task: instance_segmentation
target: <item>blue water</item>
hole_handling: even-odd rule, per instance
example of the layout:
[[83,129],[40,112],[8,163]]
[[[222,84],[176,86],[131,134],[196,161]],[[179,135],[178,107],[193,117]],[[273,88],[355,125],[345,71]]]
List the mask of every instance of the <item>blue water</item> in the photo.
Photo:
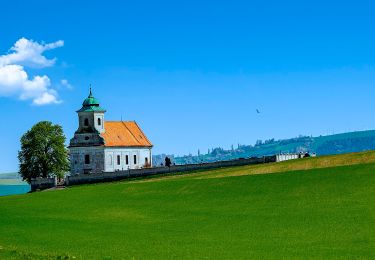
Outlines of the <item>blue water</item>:
[[15,194],[22,194],[26,193],[30,191],[30,185],[0,185],[0,196],[10,195]]

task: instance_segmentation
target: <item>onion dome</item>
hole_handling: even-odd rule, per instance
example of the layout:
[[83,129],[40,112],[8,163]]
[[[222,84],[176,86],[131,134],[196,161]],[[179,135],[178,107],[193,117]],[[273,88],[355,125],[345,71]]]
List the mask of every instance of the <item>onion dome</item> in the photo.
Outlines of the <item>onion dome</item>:
[[90,92],[88,97],[84,100],[82,104],[82,108],[76,112],[105,112],[105,109],[101,108],[99,102],[99,100],[95,98],[92,94],[92,91],[90,86]]

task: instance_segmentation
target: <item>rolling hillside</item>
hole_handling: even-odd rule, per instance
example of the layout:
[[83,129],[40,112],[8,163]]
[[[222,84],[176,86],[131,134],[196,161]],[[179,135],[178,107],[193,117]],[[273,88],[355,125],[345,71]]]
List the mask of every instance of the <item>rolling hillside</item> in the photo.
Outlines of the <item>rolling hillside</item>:
[[158,259],[188,259],[207,258],[211,259],[280,258],[375,258],[375,205],[373,199],[375,195],[375,152],[320,157],[263,165],[255,165],[164,177],[149,178],[113,183],[79,186],[58,191],[50,191],[0,198],[0,259],[6,259]]
[[[198,156],[192,156],[192,155],[173,158],[177,164],[208,162],[223,160],[227,160],[239,158],[254,157],[252,156],[259,157],[267,155],[272,155],[280,153],[292,153],[307,152],[316,153],[319,155],[327,155],[366,151],[371,150],[375,150],[375,131],[363,131],[346,133],[326,136],[313,137],[305,136],[282,140],[276,140],[272,139],[263,141],[259,141],[254,145],[242,145],[235,149],[226,150],[221,148],[212,149],[209,153]],[[156,156],[154,161],[158,164],[163,163],[163,158]]]
[[0,173],[0,179],[19,179],[21,178],[18,173],[14,172],[16,173]]
[[[20,177],[18,173],[0,173],[0,185],[14,185],[25,184],[25,182],[23,182],[21,177]],[[1,191],[0,193],[1,195]]]

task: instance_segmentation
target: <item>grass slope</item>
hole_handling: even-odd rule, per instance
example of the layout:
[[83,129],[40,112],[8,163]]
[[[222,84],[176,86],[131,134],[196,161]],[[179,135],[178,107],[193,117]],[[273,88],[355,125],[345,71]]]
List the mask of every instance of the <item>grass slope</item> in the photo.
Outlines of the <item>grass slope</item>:
[[[80,259],[97,259],[110,258],[114,259],[187,258],[334,258],[375,258],[375,152],[288,162],[270,165],[237,167],[180,176],[74,187],[60,191],[45,192],[5,197],[0,197],[0,258],[16,259],[21,258],[55,258],[59,256]],[[286,171],[279,174],[256,174],[270,172]]]

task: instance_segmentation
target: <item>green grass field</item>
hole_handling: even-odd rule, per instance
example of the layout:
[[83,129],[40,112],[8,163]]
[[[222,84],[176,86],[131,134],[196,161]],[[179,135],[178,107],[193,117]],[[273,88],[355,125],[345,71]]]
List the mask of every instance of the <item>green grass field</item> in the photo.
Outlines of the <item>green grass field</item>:
[[272,164],[229,168],[178,176],[161,177],[113,183],[79,186],[58,191],[50,191],[14,196],[0,197],[0,259],[38,259],[42,258],[101,259],[157,259],[184,258],[193,259],[202,258],[217,259],[230,258],[234,259],[269,258],[375,258],[375,152],[308,159]]

